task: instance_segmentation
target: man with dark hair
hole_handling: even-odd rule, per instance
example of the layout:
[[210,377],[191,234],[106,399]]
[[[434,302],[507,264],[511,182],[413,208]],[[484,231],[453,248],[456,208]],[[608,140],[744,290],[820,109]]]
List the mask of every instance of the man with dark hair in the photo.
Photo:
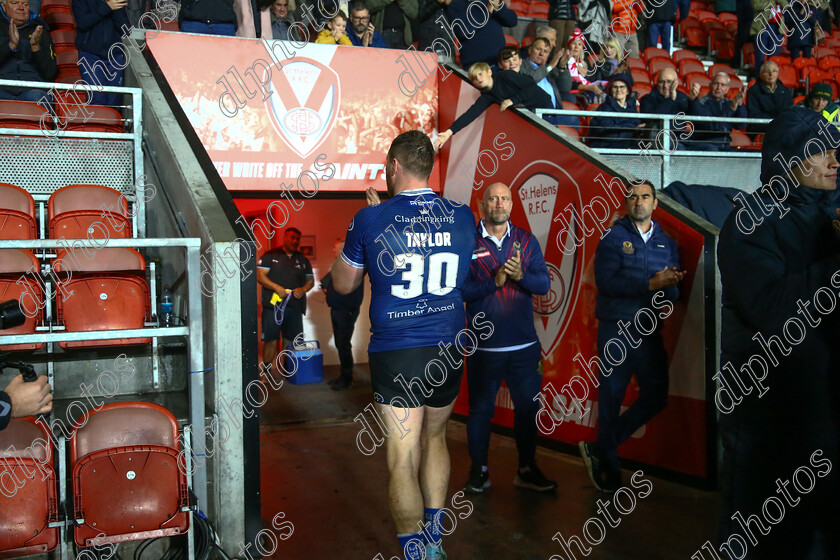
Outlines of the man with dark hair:
[[531,234],[509,222],[513,202],[510,189],[504,183],[493,183],[485,190],[480,206],[485,217],[477,225],[478,243],[470,268],[470,282],[465,291],[469,324],[477,317],[484,316],[496,326],[492,335],[483,341],[479,339],[477,350],[466,359],[469,393],[469,415],[467,423],[467,435],[472,466],[464,490],[470,493],[481,493],[490,486],[488,463],[491,420],[495,412],[496,396],[504,379],[514,405],[514,432],[519,458],[519,466],[513,485],[546,493],[556,488],[556,483],[546,478],[535,463],[538,430],[536,418],[539,411],[538,396],[542,387],[541,347],[535,330],[532,303],[533,295],[545,295],[550,287],[549,273],[538,240]]
[[[52,81],[58,72],[56,57],[47,23],[36,14],[30,12],[28,0],[1,0],[2,9],[0,23],[0,79],[9,80],[48,82]],[[37,102],[47,97],[47,92],[40,90],[5,87],[0,90],[0,99]]]
[[[321,287],[325,291],[327,304],[330,308],[330,313],[335,345],[339,355],[340,365],[340,376],[329,383],[331,388],[338,391],[350,388],[353,382],[353,372],[354,364],[352,348],[352,338],[364,295],[364,287],[361,285],[348,295],[339,294],[333,286],[331,273],[328,272],[321,280]],[[337,239],[334,245],[334,258],[338,257],[343,249],[344,241]]]
[[375,28],[371,22],[370,13],[364,0],[355,0],[348,6],[350,23],[346,30],[347,35],[354,46],[388,48],[382,36]]
[[263,360],[267,368],[273,364],[278,354],[278,340],[282,339],[282,347],[284,348],[303,333],[303,316],[306,311],[306,294],[314,285],[314,278],[310,261],[298,250],[302,233],[296,228],[290,227],[285,230],[283,247],[266,252],[260,259],[257,266],[257,281],[263,286],[262,297],[262,322]]
[[[763,142],[760,179],[764,187],[742,200],[742,207],[730,213],[719,234],[718,259],[722,289],[720,371],[714,377],[719,387],[715,396],[723,453],[720,479],[723,492],[720,531],[720,550],[729,549],[729,557],[753,560],[840,559],[840,527],[838,456],[840,445],[840,309],[834,296],[840,284],[840,233],[833,225],[840,217],[836,196],[840,132],[819,114],[800,106],[784,110],[768,125]],[[736,556],[732,542],[735,534],[741,537]],[[765,505],[775,500],[772,516]]]
[[390,474],[389,499],[401,547],[407,560],[445,560],[441,539],[441,522],[451,466],[446,445],[446,426],[460,386],[462,358],[450,354],[442,358],[441,348],[450,348],[466,323],[461,289],[467,278],[476,235],[473,215],[467,206],[441,198],[428,188],[428,179],[434,164],[434,149],[425,133],[415,130],[400,134],[392,143],[386,158],[386,179],[390,200],[359,210],[348,227],[345,248],[330,270],[336,291],[347,294],[361,285],[365,271],[369,274],[371,288],[369,361],[376,408],[390,436],[385,443]]
[[553,108],[550,96],[538,86],[534,80],[526,75],[509,70],[498,70],[493,72],[487,63],[480,62],[472,65],[469,70],[468,75],[473,85],[482,91],[481,95],[468,110],[458,117],[448,130],[440,133],[434,144],[434,148],[440,148],[456,133],[467,126],[479,116],[494,103],[499,103],[501,112],[512,106],[522,106],[532,111],[538,108]]
[[[597,341],[599,365],[597,441],[593,442],[579,442],[579,447],[592,482],[601,491],[612,493],[622,486],[618,447],[667,406],[669,382],[667,358],[661,334],[661,323],[654,325],[653,333],[643,334],[636,322],[636,314],[643,309],[659,309],[673,305],[679,294],[677,287],[686,271],[680,271],[677,244],[650,218],[657,206],[655,189],[649,182],[633,186],[625,200],[626,215],[614,223],[598,244],[594,264],[595,283],[597,288],[596,315],[599,322]],[[607,344],[615,339],[620,340],[628,339],[625,360],[614,366],[605,357]],[[621,413],[621,407],[628,385],[634,374],[639,388],[639,396],[627,410]],[[584,403],[573,403],[573,407],[581,407]]]

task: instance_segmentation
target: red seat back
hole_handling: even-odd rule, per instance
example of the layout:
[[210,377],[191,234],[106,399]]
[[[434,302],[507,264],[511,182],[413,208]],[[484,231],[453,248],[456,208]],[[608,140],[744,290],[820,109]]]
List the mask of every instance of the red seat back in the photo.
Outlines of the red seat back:
[[37,239],[37,230],[34,199],[27,191],[17,186],[5,183],[0,183],[0,239]]
[[[42,319],[43,299],[43,290],[38,279],[40,272],[40,264],[31,251],[18,249],[1,249],[0,254],[0,301],[18,300],[22,311],[26,316],[26,320],[22,325],[9,329],[5,329],[2,333],[11,335],[32,334],[36,332],[36,328]],[[0,350],[7,351],[27,350],[31,351],[40,349],[44,347],[44,343],[23,343],[0,346]]]
[[[100,185],[69,185],[54,192],[48,202],[50,238],[86,239],[119,238],[131,238],[131,231],[127,200],[116,190]],[[111,208],[108,214],[101,208]]]

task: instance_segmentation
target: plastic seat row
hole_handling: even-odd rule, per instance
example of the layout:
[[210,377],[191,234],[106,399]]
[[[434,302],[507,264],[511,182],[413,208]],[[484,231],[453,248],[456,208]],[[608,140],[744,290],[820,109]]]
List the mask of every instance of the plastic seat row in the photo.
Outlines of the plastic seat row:
[[[62,130],[96,132],[125,133],[125,128],[123,119],[119,112],[110,107],[94,105],[79,106],[85,102],[79,95],[84,95],[84,91],[76,94],[56,90],[56,99],[54,104],[56,115],[62,122],[58,125]],[[40,130],[44,128],[53,129],[56,124],[52,116],[43,106],[32,102],[12,100],[0,100],[0,128],[11,128]],[[59,53],[59,58],[68,53]]]
[[[70,440],[73,533],[75,543],[80,547],[183,534],[189,529],[189,511],[181,511],[190,505],[189,489],[186,476],[179,467],[180,446],[176,418],[165,407],[146,402],[110,403],[88,412],[87,421],[77,419],[77,428]],[[43,424],[30,417],[11,420],[7,428],[0,433],[0,457],[10,471],[8,481],[14,481],[15,491],[0,493],[0,558],[11,558],[51,551],[57,547],[59,540],[59,521],[58,484],[51,442],[53,437]]]

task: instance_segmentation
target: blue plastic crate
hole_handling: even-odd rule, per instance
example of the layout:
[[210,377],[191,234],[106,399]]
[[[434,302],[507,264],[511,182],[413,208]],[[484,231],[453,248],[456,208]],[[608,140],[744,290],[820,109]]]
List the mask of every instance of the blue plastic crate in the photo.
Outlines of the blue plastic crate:
[[296,345],[292,344],[284,356],[284,369],[287,371],[295,371],[287,380],[291,383],[297,385],[323,382],[323,357],[318,340],[312,340],[310,341],[304,341],[300,344]]

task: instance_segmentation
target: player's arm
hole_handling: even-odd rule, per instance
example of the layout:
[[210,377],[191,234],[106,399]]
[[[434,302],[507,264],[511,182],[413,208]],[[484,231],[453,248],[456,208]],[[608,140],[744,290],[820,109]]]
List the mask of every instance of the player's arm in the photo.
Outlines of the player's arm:
[[361,285],[364,277],[364,269],[354,267],[347,263],[340,256],[334,262],[330,271],[332,278],[334,288],[338,293],[346,295],[351,293]]

